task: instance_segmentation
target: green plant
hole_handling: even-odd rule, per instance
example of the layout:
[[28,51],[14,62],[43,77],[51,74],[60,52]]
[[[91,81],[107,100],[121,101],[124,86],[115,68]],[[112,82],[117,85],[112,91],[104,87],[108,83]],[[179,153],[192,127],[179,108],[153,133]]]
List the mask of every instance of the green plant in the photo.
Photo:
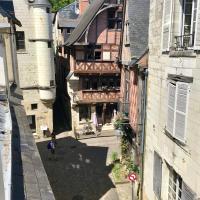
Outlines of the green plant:
[[113,163],[117,161],[118,159],[118,153],[116,152],[112,152],[111,158],[112,162]]
[[73,2],[73,0],[49,0],[50,4],[51,2],[52,8],[52,12],[56,12],[57,11],[61,8]]
[[116,181],[120,181],[122,177],[121,176],[121,171],[122,165],[120,163],[116,163],[113,168],[112,170],[114,177]]
[[129,156],[130,158],[130,146],[129,142],[124,134],[121,138],[121,150],[122,160],[126,160]]

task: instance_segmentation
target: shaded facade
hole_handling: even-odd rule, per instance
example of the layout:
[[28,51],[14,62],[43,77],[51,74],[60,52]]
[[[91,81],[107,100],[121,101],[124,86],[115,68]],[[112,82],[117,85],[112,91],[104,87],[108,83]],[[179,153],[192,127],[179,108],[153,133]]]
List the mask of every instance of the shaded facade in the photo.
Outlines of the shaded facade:
[[72,33],[64,45],[67,52],[70,66],[70,72],[67,77],[68,83],[68,92],[71,98],[71,107],[72,111],[73,127],[80,127],[82,123],[89,120],[94,123],[94,117],[97,125],[102,125],[111,123],[114,113],[118,108],[117,104],[120,97],[120,71],[118,63],[119,51],[119,47],[121,40],[122,17],[123,7],[123,2],[117,1],[110,1],[108,2],[102,0],[98,1],[94,1],[90,3],[87,1],[79,1],[80,13],[80,20],[78,25]]
[[144,147],[144,128],[145,124],[146,98],[146,85],[147,81],[148,59],[149,52],[148,51],[148,39],[149,17],[149,2],[151,1],[145,0],[139,1],[127,0],[125,5],[124,14],[123,33],[123,37],[120,58],[122,66],[121,68],[120,107],[120,111],[123,115],[126,122],[124,126],[127,127],[127,131],[125,133],[130,142],[132,159],[133,165],[138,167],[139,171],[138,177],[135,186],[135,190],[138,196],[140,196],[142,187],[141,187],[143,179],[143,162],[142,158],[144,153],[143,151]]

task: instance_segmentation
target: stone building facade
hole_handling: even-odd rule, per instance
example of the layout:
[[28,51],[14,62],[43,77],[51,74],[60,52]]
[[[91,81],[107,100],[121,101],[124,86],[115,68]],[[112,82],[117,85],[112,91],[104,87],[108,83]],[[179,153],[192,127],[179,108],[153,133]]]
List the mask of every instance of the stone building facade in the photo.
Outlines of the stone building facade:
[[45,131],[49,129],[51,132],[53,129],[53,120],[52,107],[55,97],[55,83],[54,60],[53,52],[52,47],[52,42],[51,11],[51,6],[47,0],[23,1],[25,0],[14,0],[13,3],[16,17],[20,20],[23,26],[16,28],[17,59],[18,61],[19,83],[21,89],[23,94],[23,99],[22,103],[24,106],[31,127],[33,132],[40,135]]
[[149,66],[147,111],[145,157],[143,195],[143,200],[166,199],[171,200],[200,199],[200,175],[199,171],[200,167],[200,140],[199,129],[200,113],[199,109],[200,87],[200,57],[199,53],[200,43],[200,0],[183,1],[175,0],[159,0],[155,1],[151,1],[150,8],[149,53]]

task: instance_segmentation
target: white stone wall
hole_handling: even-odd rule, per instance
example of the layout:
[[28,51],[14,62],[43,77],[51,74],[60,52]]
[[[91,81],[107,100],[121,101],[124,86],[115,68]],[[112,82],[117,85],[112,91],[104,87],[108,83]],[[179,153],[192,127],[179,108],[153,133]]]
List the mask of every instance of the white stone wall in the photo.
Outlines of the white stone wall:
[[16,16],[20,21],[22,25],[22,27],[18,27],[17,25],[16,30],[19,31],[24,31],[25,33],[25,51],[19,51],[17,52],[18,66],[19,73],[20,87],[24,87],[35,86],[38,84],[37,75],[37,66],[36,53],[35,48],[36,50],[36,45],[34,42],[30,42],[29,39],[32,38],[33,33],[34,35],[34,31],[33,16],[31,15],[30,8],[27,2],[23,0],[14,0],[13,2]]
[[[152,200],[156,199],[153,189],[153,172],[154,150],[161,156],[163,162],[162,167],[162,199],[167,200],[169,177],[169,171],[167,165],[167,163],[173,167],[176,172],[180,175],[185,183],[196,193],[198,198],[200,198],[200,136],[199,132],[200,120],[200,106],[199,102],[200,94],[200,54],[195,53],[195,57],[170,57],[169,54],[162,54],[161,47],[162,17],[163,0],[159,0],[155,1],[151,1],[150,10],[150,20],[149,43],[149,66],[148,87],[147,95],[148,93],[147,108],[146,131],[145,162],[144,177],[144,200]],[[167,78],[168,74],[172,74],[188,76],[194,78],[190,86],[189,103],[187,120],[186,141],[186,145],[184,146],[178,145],[165,134],[165,130],[167,119],[167,85],[168,81]]]
[[[17,55],[19,76],[20,87],[23,91],[23,103],[27,115],[35,115],[36,123],[36,133],[42,135],[41,125],[46,125],[52,132],[53,128],[53,114],[52,107],[54,99],[54,92],[51,90],[42,90],[42,92],[46,91],[49,95],[50,91],[52,94],[47,97],[47,101],[39,95],[39,91],[38,87],[40,83],[39,83],[38,79],[42,77],[42,80],[46,81],[48,79],[48,84],[44,85],[50,86],[50,82],[49,80],[53,80],[55,84],[54,68],[53,61],[53,51],[49,53],[50,49],[47,48],[48,36],[52,40],[50,23],[48,27],[46,17],[44,23],[43,14],[41,17],[41,24],[38,23],[38,29],[35,28],[34,20],[37,22],[34,17],[35,16],[38,20],[38,12],[34,13],[33,11],[33,7],[28,5],[28,0],[13,0],[14,7],[15,11],[15,15],[20,21],[23,27],[16,27],[16,31],[24,31],[25,35],[25,50],[21,50],[17,51]],[[40,39],[47,39],[47,41],[43,41],[46,45],[46,51],[40,46],[38,50],[38,44],[37,40],[34,42],[32,39],[37,39],[42,29],[42,33],[45,32],[45,38]],[[35,110],[31,110],[31,104],[35,104],[33,103],[38,103],[38,108]],[[46,61],[48,65],[45,69],[45,75],[43,76],[44,72],[40,68],[41,65],[44,69],[44,61]],[[38,53],[42,58],[42,53],[44,54],[42,62],[39,60]],[[40,25],[44,25],[41,30]],[[43,13],[45,13],[46,11],[45,7]],[[46,101],[41,101],[41,98],[45,100]],[[49,60],[47,57],[49,55]],[[49,72],[48,68],[49,66]]]

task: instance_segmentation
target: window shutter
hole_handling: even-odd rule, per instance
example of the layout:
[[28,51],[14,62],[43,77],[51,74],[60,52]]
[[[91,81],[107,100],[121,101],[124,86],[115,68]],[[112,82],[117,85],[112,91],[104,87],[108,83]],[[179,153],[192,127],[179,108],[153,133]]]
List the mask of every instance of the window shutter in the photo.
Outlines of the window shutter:
[[163,13],[163,19],[162,36],[162,49],[163,51],[167,51],[169,50],[170,40],[171,25],[172,13],[172,0],[164,0]]
[[182,196],[181,200],[195,200],[196,199],[196,195],[183,181],[182,188]]
[[153,189],[158,199],[160,199],[161,195],[161,191],[162,177],[162,160],[159,155],[155,152],[154,153],[154,165],[153,180]]
[[195,36],[194,41],[194,47],[196,50],[200,50],[200,0],[197,0],[197,9],[196,24]]
[[169,83],[168,88],[168,109],[167,122],[167,126],[166,128],[169,133],[173,136],[174,123],[174,119],[175,103],[176,87],[176,86],[171,83]]
[[187,103],[188,99],[189,87],[188,83],[178,82],[176,84],[176,103],[175,120],[175,128],[174,132],[175,138],[179,139],[180,141],[185,142],[186,122]]

